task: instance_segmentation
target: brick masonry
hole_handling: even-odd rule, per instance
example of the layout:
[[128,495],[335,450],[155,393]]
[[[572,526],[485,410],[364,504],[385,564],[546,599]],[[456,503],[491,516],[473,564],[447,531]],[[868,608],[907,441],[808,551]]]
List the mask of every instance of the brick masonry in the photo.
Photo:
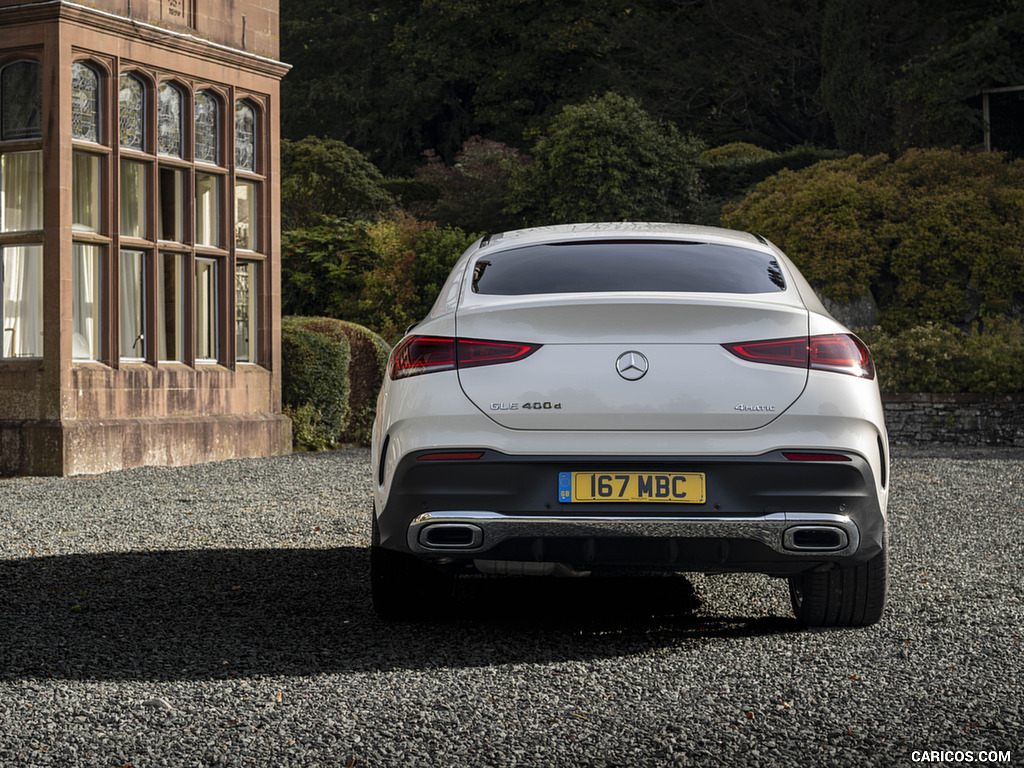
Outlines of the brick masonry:
[[909,445],[944,444],[963,446],[1003,446],[1024,447],[1024,395],[990,396],[971,394],[900,394],[882,396],[890,442]]

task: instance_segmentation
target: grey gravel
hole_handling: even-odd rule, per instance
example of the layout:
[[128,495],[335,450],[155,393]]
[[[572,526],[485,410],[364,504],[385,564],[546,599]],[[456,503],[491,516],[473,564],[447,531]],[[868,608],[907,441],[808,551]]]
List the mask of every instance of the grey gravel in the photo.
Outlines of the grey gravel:
[[385,624],[373,615],[367,584],[370,487],[367,451],[358,449],[182,468],[146,468],[93,477],[0,480],[0,764],[4,766],[635,766],[866,766],[915,765],[913,751],[1011,752],[1011,765],[1024,765],[1024,605],[1024,456],[1020,451],[897,449],[892,472],[891,535],[893,576],[889,609],[880,625],[866,629],[810,632],[794,621],[785,582],[754,576],[494,582],[474,579],[459,585],[458,616],[420,625]]

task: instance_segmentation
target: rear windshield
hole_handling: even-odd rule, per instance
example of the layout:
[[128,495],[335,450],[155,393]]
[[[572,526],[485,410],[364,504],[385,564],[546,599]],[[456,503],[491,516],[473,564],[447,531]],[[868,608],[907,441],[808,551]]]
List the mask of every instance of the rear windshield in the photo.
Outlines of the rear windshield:
[[758,251],[718,244],[653,241],[648,240],[556,243],[535,245],[494,253],[477,260],[474,270],[473,290],[481,294],[508,295],[597,292],[699,292],[743,294],[777,292],[785,290],[785,281],[778,263],[772,256]]

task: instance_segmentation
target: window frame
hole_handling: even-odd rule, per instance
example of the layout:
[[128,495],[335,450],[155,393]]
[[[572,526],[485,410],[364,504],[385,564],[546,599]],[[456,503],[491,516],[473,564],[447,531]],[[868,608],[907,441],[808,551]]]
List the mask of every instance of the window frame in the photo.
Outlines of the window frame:
[[[193,344],[195,364],[214,364],[219,362],[221,355],[221,323],[220,311],[223,304],[221,297],[221,286],[222,280],[220,273],[223,260],[204,256],[196,256],[193,260],[193,277],[194,281],[193,302],[193,328],[191,336]],[[210,280],[206,287],[201,286],[200,269],[209,270]],[[207,317],[201,321],[200,315],[205,308]],[[201,339],[201,331],[205,329],[205,339]]]
[[[131,247],[121,247],[118,252],[118,297],[117,301],[118,311],[118,357],[120,362],[135,363],[145,362],[149,359],[150,335],[147,325],[149,316],[148,305],[148,285],[151,259],[148,251]],[[126,254],[138,257],[138,287],[136,300],[138,305],[137,332],[136,337],[132,340],[131,348],[141,341],[141,355],[125,355],[125,324],[128,314],[125,304],[126,297],[125,258]]]
[[[269,297],[262,295],[269,223],[265,173],[270,149],[264,129],[268,95],[237,92],[233,86],[179,77],[155,68],[122,62],[101,79],[101,103],[106,105],[100,145],[88,144],[90,150],[109,159],[103,185],[115,193],[99,233],[75,232],[75,241],[104,244],[107,306],[104,313],[106,357],[110,365],[141,363],[157,367],[168,364],[236,366],[234,273],[236,269],[236,250],[250,268],[255,293],[248,314],[254,317],[245,364],[268,359],[264,327]],[[234,168],[234,119],[228,108],[237,101],[243,102],[252,113],[252,171]],[[255,199],[245,207],[255,212],[251,249],[235,247],[236,181]],[[121,322],[122,302],[141,302],[143,349],[129,350],[121,332],[132,332],[137,322]],[[140,296],[122,297],[122,279],[137,279],[138,255],[129,273],[122,274],[122,253],[141,253],[143,291]],[[178,115],[177,142],[167,142],[167,113],[161,114],[160,100],[168,98],[168,87],[174,91]],[[214,119],[204,122],[215,151],[215,162],[198,148],[202,129],[194,123],[198,112],[212,103]],[[121,109],[131,109],[140,134],[133,146],[122,143]],[[92,69],[103,70],[93,59],[84,59]],[[130,77],[132,93],[120,94]],[[122,309],[135,315],[137,303]],[[76,141],[75,151],[85,151],[85,144]],[[214,335],[200,337],[208,327]],[[141,89],[141,105],[134,97]]]
[[[234,297],[235,358],[237,364],[252,365],[259,365],[261,361],[261,351],[258,344],[259,336],[260,309],[259,305],[260,289],[260,269],[262,262],[248,259],[238,259],[235,264]],[[243,269],[247,272],[249,300],[246,304],[247,310],[245,320],[248,341],[247,345],[248,353],[246,357],[242,358],[238,351],[241,346],[238,342],[240,314],[239,289],[238,281],[239,273]]]
[[[36,219],[31,227],[8,228],[4,210],[0,208],[0,360],[4,363],[41,360],[45,352],[43,329],[43,283],[45,272],[43,238],[45,224],[42,193],[44,166],[43,141],[43,67],[39,56],[16,51],[0,57],[0,187],[5,183],[4,159],[18,154],[33,155],[36,167],[31,170],[36,179],[26,179],[25,187],[30,195],[35,186]],[[37,92],[33,97],[37,124],[30,134],[9,136],[4,106],[9,96],[5,87],[7,68],[20,64],[33,65],[37,80]],[[31,264],[30,278],[35,284],[35,307],[29,306],[31,314],[9,314],[8,290],[10,279],[8,272],[8,251],[19,251],[23,252],[10,258],[21,258],[24,266]],[[15,346],[29,346],[21,335],[12,336],[8,345],[8,332],[17,333],[18,329],[10,323],[30,321],[28,332],[32,345],[28,354],[14,354]],[[18,298],[11,301],[19,305],[25,300],[19,291]],[[28,267],[22,266],[23,275]],[[18,338],[23,343],[16,345]]]

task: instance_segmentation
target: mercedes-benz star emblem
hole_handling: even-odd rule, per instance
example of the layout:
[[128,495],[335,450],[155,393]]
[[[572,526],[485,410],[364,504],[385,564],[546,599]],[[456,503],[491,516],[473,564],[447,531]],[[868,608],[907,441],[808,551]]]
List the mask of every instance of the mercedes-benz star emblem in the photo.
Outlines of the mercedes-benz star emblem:
[[628,351],[620,355],[616,361],[616,369],[619,375],[623,378],[630,381],[635,381],[641,379],[647,372],[649,367],[649,363],[646,357],[638,351]]

